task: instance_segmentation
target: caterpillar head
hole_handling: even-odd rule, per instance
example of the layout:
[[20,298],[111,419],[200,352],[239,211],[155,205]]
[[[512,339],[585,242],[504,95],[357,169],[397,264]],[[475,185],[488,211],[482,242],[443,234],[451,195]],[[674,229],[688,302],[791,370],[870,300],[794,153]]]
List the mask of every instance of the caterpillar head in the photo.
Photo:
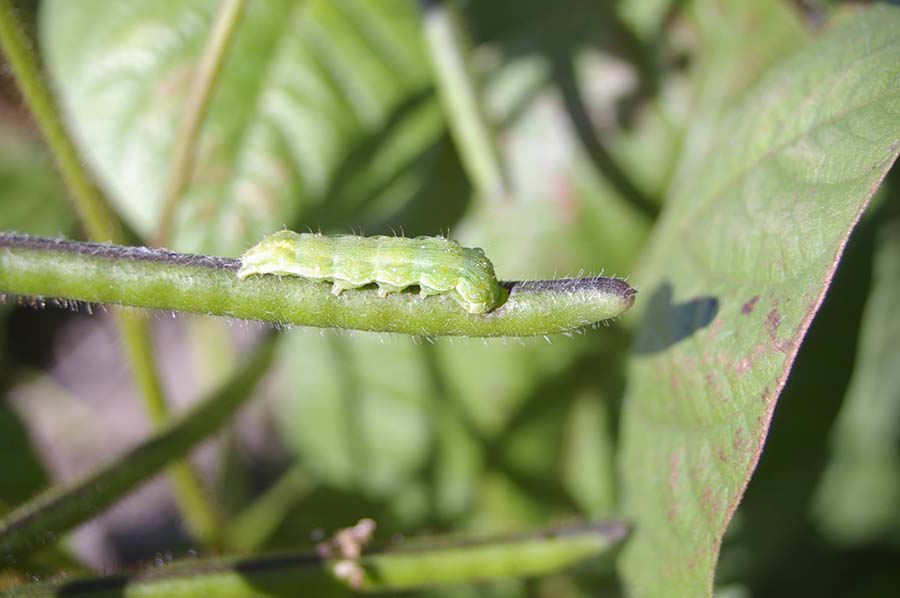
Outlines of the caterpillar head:
[[492,262],[485,255],[481,248],[464,248],[465,253],[464,268],[456,288],[460,303],[469,313],[482,314],[489,312],[499,305],[502,295],[502,290],[497,279]]

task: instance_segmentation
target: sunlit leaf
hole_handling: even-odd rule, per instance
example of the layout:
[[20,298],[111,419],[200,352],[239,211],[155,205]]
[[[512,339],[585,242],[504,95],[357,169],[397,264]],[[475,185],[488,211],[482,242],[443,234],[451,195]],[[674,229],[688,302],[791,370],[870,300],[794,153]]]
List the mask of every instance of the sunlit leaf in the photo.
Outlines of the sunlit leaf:
[[[303,216],[327,201],[358,210],[373,209],[384,218],[371,204],[385,194],[390,205],[380,212],[396,210],[424,184],[420,179],[401,186],[407,167],[437,140],[444,127],[431,99],[427,65],[421,49],[414,6],[406,0],[321,2],[274,0],[247,3],[201,130],[190,186],[177,209],[174,246],[179,249],[234,255],[278,227],[299,224]],[[200,52],[218,3],[204,0],[150,2],[90,0],[76,3],[52,0],[42,6],[41,46],[67,118],[82,150],[119,211],[145,237],[153,236],[159,224],[162,188],[168,172],[173,142]],[[350,185],[345,179],[352,174],[360,176]],[[324,225],[321,215],[310,226]]]
[[714,125],[709,142],[683,167],[635,281],[644,290],[646,311],[630,365],[620,466],[624,487],[623,504],[637,531],[622,555],[621,570],[629,587],[638,595],[696,596],[708,594],[722,536],[759,456],[775,403],[801,341],[821,301],[850,230],[896,156],[900,142],[900,118],[898,113],[900,62],[900,9],[878,6],[837,27],[771,70]]

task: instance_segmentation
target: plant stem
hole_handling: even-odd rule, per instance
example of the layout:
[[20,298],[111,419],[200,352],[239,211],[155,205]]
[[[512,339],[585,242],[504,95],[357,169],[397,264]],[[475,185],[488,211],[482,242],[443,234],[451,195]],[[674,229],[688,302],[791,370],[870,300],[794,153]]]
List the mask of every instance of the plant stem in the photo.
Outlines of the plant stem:
[[57,540],[59,536],[99,513],[141,483],[146,481],[175,459],[181,458],[200,441],[219,429],[251,395],[254,388],[271,363],[276,343],[273,336],[262,341],[235,376],[224,384],[192,410],[110,465],[72,484],[53,488],[14,510],[0,521],[0,565],[9,559],[29,553]]
[[[89,236],[96,241],[123,242],[123,237],[113,212],[94,184],[62,122],[37,61],[9,0],[0,0],[0,45],[6,55],[22,94],[48,145],[73,199],[76,210]],[[151,349],[151,335],[147,320],[115,312],[115,317],[135,378],[147,411],[154,423],[161,425],[168,418],[168,410]],[[178,505],[188,526],[203,538],[209,538],[213,528],[218,527],[214,508],[209,502],[194,472],[184,462],[173,469],[172,480]]]
[[210,99],[232,38],[239,22],[244,0],[222,0],[202,55],[198,64],[196,76],[191,87],[176,139],[174,152],[163,196],[159,230],[156,245],[161,247],[169,241],[176,207],[187,186],[193,166],[193,160],[199,131],[208,109]]
[[[151,421],[157,429],[162,429],[171,417],[158,374],[154,368],[153,351],[146,318],[133,312],[118,310],[116,314],[122,339],[130,356],[135,381],[144,400],[145,409]],[[198,476],[187,460],[172,465],[168,472],[177,504],[189,531],[205,545],[215,545],[221,528],[221,517],[215,505],[204,488]]]
[[469,314],[447,296],[420,297],[410,292],[393,293],[381,298],[374,289],[357,289],[335,296],[328,285],[318,281],[286,276],[252,276],[243,280],[236,278],[239,260],[182,254],[161,250],[63,241],[0,233],[0,291],[22,295],[183,311],[304,326],[344,328],[420,335],[509,336],[545,335],[573,330],[621,315],[633,305],[636,291],[621,279],[593,278],[502,283],[508,295],[503,305],[485,315]]
[[433,67],[436,84],[453,137],[458,147],[464,168],[481,196],[485,198],[502,198],[508,196],[509,188],[503,163],[493,131],[485,110],[472,63],[472,48],[462,26],[460,15],[454,6],[443,0],[419,0],[426,42]]
[[[70,598],[144,597],[193,598],[212,596],[223,598],[318,596],[346,595],[347,585],[362,591],[395,592],[444,584],[465,583],[509,577],[532,577],[552,573],[604,552],[623,538],[628,531],[623,523],[613,522],[574,525],[516,536],[469,541],[436,539],[413,542],[408,546],[371,551],[352,561],[307,554],[292,554],[246,559],[232,558],[189,560],[131,575],[120,575],[50,584],[37,584],[14,589],[6,598],[46,598],[63,595]],[[356,584],[351,584],[339,574],[339,563],[355,565],[359,575]]]

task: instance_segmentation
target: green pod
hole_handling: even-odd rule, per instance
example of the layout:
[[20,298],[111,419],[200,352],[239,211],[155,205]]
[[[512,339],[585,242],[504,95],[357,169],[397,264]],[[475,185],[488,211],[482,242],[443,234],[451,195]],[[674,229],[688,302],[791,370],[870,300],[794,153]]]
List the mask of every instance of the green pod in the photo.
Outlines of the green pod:
[[299,233],[284,229],[266,237],[243,254],[237,276],[242,279],[252,275],[286,275],[331,282],[334,295],[371,284],[377,284],[381,297],[417,285],[422,296],[445,294],[453,298],[469,313],[484,315],[500,305],[502,292],[492,264],[481,249],[461,247],[457,242],[440,237],[418,237],[412,238],[381,236],[364,237],[352,235],[328,236],[316,233]]

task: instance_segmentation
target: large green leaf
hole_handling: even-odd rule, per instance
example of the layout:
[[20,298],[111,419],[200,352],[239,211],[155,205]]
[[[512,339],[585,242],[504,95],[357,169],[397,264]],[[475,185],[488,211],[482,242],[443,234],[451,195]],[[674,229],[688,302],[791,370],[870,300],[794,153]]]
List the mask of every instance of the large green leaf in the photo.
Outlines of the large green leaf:
[[[198,140],[194,171],[176,216],[174,246],[180,249],[234,255],[276,228],[298,225],[302,216],[325,202],[374,211],[369,221],[383,219],[413,196],[426,181],[404,176],[411,164],[430,157],[425,151],[436,142],[444,128],[432,97],[414,7],[408,0],[343,0],[339,1],[273,0],[248,3],[223,68]],[[43,5],[40,32],[43,53],[69,124],[86,158],[121,214],[141,234],[149,238],[156,231],[175,135],[197,61],[219,3],[212,0],[127,0],[123,2],[50,0]],[[327,224],[320,213],[312,227]],[[350,173],[356,175],[352,185],[345,180]],[[388,206],[371,206],[381,200]]]
[[801,341],[823,297],[849,232],[896,156],[900,142],[900,61],[900,9],[877,6],[846,22],[775,67],[712,126],[709,140],[682,164],[668,202],[635,281],[642,288],[646,311],[632,356],[623,420],[623,448],[620,461],[624,508],[636,529],[621,558],[621,570],[628,587],[637,595],[695,596],[709,594],[721,538],[759,457],[775,403]]
[[772,419],[761,458],[726,534],[715,578],[717,584],[739,583],[749,585],[752,594],[760,596],[828,595],[835,596],[846,595],[835,582],[838,578],[847,589],[867,573],[832,570],[826,574],[817,567],[800,564],[826,558],[832,547],[811,529],[809,511],[812,496],[828,460],[828,436],[853,374],[858,333],[870,285],[875,225],[882,213],[870,206],[848,241],[824,301],[804,338]]

